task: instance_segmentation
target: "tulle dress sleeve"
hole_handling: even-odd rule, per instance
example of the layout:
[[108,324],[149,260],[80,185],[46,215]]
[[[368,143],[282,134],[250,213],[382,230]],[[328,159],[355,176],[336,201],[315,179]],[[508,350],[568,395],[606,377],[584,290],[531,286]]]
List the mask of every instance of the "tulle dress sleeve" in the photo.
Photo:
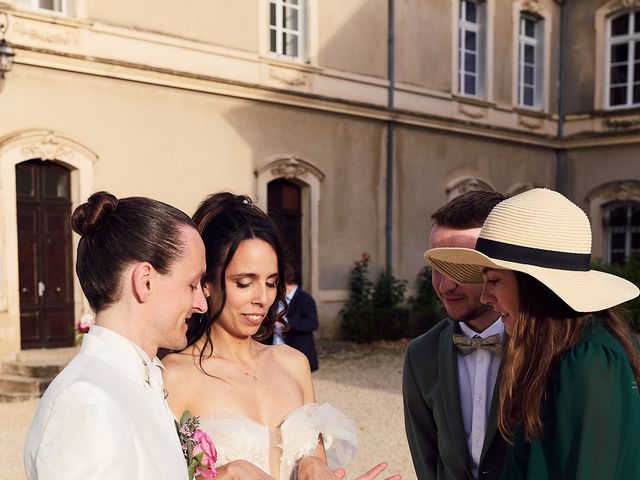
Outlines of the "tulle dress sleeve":
[[283,422],[281,426],[282,440],[282,465],[291,468],[301,457],[312,454],[316,447],[319,436],[321,434],[328,462],[331,469],[344,468],[348,465],[356,453],[358,446],[357,432],[355,423],[342,412],[328,404],[308,403],[291,412]]

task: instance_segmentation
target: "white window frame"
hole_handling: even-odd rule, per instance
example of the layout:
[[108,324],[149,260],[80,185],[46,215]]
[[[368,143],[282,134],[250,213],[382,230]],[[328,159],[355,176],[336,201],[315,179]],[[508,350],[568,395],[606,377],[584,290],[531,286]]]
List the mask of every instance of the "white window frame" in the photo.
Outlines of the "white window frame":
[[[298,5],[294,5],[290,0],[267,0],[267,50],[271,56],[278,58],[299,61],[306,61],[307,55],[306,51],[307,47],[307,0],[298,0]],[[298,19],[298,30],[284,27],[284,14],[283,12],[286,7],[297,11]],[[293,35],[297,37],[297,55],[288,54],[285,50],[285,45],[283,39],[283,35]],[[272,4],[275,8],[276,17],[274,26],[271,23],[271,10]],[[276,43],[274,52],[271,47],[271,37],[273,31],[275,34]]]
[[[459,0],[457,23],[458,52],[457,59],[457,71],[458,87],[457,91],[459,95],[475,98],[484,98],[486,95],[486,45],[487,27],[486,2],[475,0]],[[477,15],[476,22],[469,22],[466,18],[462,18],[464,11],[466,15],[466,5],[469,3],[475,4],[477,8]],[[465,43],[465,32],[472,32],[476,34],[476,51],[467,50]],[[465,53],[474,53],[476,57],[475,60],[475,73],[465,71]],[[475,93],[470,93],[466,90],[465,79],[467,75],[471,75],[475,76]]]
[[[518,106],[531,109],[540,109],[543,107],[544,57],[544,20],[529,13],[524,12],[520,14],[518,37]],[[528,46],[534,48],[534,64],[525,63],[525,48]],[[534,69],[532,85],[526,84],[524,80],[526,66],[530,66]],[[534,37],[527,36],[524,28],[526,20],[534,23]],[[529,104],[524,101],[525,97],[524,94],[526,86],[533,89],[533,103]]]
[[25,8],[38,11],[45,12],[50,12],[62,14],[70,14],[71,11],[70,4],[72,0],[52,0],[53,5],[53,9],[45,8],[40,6],[41,0],[14,0],[17,7]]
[[[613,110],[631,108],[640,106],[640,100],[634,103],[633,96],[634,85],[640,87],[640,78],[634,78],[634,63],[640,64],[640,59],[635,60],[634,55],[635,49],[640,47],[640,32],[634,32],[636,16],[640,16],[640,10],[636,9],[621,12],[607,19],[606,36],[605,88],[604,95],[604,104],[606,109]],[[625,85],[627,89],[627,98],[625,104],[611,105],[611,90],[613,86],[611,83],[611,70],[614,65],[612,64],[611,51],[613,46],[627,44],[628,48],[627,60],[624,62],[628,67],[628,77],[625,84],[614,84],[620,86]],[[629,16],[629,34],[612,37],[612,25],[613,21],[622,16]],[[615,65],[621,65],[624,63],[618,63]]]
[[[612,260],[612,235],[615,233],[624,233],[625,237],[624,252],[624,257],[626,261],[632,254],[640,254],[640,249],[632,250],[631,245],[632,237],[633,233],[640,234],[640,226],[634,226],[630,225],[631,215],[633,207],[640,208],[640,202],[636,201],[629,201],[627,202],[616,202],[608,204],[604,207],[603,216],[604,251],[606,262],[610,264]],[[624,226],[611,227],[608,223],[611,212],[620,208],[626,208],[627,224]]]

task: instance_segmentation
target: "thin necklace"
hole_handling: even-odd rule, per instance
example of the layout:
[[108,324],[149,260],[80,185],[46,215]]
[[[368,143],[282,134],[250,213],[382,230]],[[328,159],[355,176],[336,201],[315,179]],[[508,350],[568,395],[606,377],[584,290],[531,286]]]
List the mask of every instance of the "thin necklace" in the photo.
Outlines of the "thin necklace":
[[256,365],[253,373],[248,372],[244,370],[235,362],[219,354],[217,351],[213,350],[213,355],[225,360],[229,361],[240,371],[246,376],[250,378],[251,380],[256,381],[258,380],[258,377],[256,376],[259,365],[259,351],[256,343]]

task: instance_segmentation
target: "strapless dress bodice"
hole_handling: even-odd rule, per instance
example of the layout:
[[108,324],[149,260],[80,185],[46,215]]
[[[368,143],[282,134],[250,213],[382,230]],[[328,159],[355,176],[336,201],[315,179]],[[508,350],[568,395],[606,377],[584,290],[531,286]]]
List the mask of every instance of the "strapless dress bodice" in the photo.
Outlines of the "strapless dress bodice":
[[290,480],[297,460],[314,452],[319,436],[321,434],[330,468],[346,467],[357,451],[357,436],[355,423],[339,410],[327,404],[309,403],[295,409],[287,414],[277,427],[270,428],[249,418],[224,412],[212,412],[199,418],[201,427],[212,438],[218,454],[216,467],[234,460],[247,460],[273,476],[269,465],[270,449],[275,446],[281,450],[279,480]]

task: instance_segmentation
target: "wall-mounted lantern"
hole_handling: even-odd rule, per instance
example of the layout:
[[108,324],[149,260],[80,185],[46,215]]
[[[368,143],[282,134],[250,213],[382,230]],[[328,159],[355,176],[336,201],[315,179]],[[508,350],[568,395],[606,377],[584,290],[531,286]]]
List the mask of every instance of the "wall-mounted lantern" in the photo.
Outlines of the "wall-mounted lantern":
[[9,72],[12,67],[15,53],[12,47],[5,39],[5,35],[8,28],[9,18],[5,12],[0,12],[0,92],[3,86],[5,73]]

